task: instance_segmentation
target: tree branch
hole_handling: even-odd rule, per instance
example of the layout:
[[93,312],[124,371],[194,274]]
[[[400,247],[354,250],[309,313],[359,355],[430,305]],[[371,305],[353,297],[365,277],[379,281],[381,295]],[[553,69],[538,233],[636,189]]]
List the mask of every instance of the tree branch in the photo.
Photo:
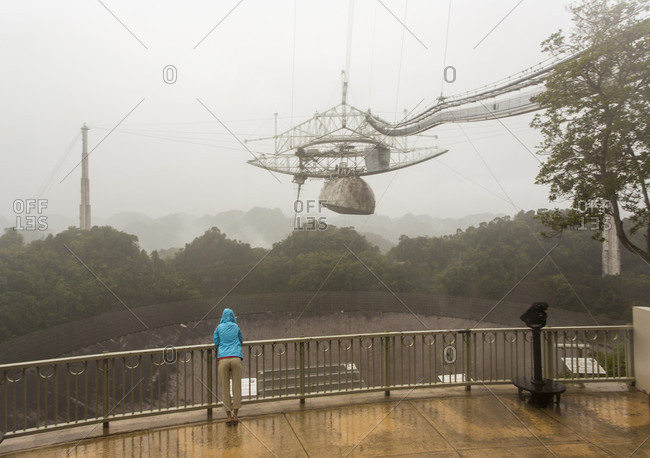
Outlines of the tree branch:
[[618,202],[617,197],[613,197],[615,198],[609,200],[611,206],[612,214],[617,231],[617,236],[619,240],[624,247],[630,251],[635,253],[647,262],[650,263],[650,254],[637,246],[629,239],[624,231],[619,208],[618,207]]

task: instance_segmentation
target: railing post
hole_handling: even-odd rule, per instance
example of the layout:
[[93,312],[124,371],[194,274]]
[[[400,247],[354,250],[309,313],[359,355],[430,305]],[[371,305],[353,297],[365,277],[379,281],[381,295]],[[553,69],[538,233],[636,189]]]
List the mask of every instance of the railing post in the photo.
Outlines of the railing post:
[[390,342],[390,336],[383,336],[382,338],[383,344],[382,359],[384,370],[384,378],[385,396],[390,396]]
[[471,390],[471,357],[472,359],[471,350],[471,331],[468,329],[460,331],[462,335],[463,345],[463,365],[465,380],[467,383],[465,387],[466,392]]
[[[213,399],[212,364],[212,349],[207,349],[207,384],[208,390],[207,397],[208,405],[212,405]],[[212,419],[212,407],[207,407],[207,415],[208,419]]]
[[299,390],[301,396],[300,399],[300,404],[305,404],[305,370],[304,363],[305,365],[304,350],[304,340],[299,343]]
[[543,355],[543,378],[552,379],[554,376],[554,347],[553,336],[552,331],[543,331],[544,338]]
[[[105,419],[108,415],[109,409],[109,370],[108,356],[102,360],[103,374],[103,386],[102,395],[103,399],[102,406],[102,412],[104,420],[103,423],[103,432],[107,434],[109,427],[109,422]],[[103,353],[109,353],[109,351],[103,351]]]
[[[633,334],[633,330],[624,330],[625,336],[625,377],[631,378],[635,378],[634,363],[634,355]],[[635,380],[629,383],[633,386],[635,386]]]

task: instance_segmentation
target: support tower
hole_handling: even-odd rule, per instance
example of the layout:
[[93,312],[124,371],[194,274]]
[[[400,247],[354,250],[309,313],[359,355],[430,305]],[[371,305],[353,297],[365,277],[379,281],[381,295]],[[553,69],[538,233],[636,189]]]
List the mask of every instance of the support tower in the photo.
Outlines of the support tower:
[[91,227],[91,211],[89,191],[88,162],[87,133],[89,129],[84,122],[84,124],[81,129],[82,133],[82,163],[81,192],[80,217],[80,230],[89,230]]
[[603,235],[604,239],[603,243],[602,260],[602,276],[615,275],[621,275],[621,268],[620,247],[616,227],[613,223],[610,229],[603,230]]

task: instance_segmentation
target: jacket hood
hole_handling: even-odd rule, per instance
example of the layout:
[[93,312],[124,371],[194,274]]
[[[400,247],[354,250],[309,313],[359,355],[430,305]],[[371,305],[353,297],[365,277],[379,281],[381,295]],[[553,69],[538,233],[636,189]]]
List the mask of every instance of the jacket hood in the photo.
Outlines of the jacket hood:
[[231,309],[227,308],[225,308],[222,313],[220,324],[229,323],[235,323],[236,325],[236,319],[234,313]]

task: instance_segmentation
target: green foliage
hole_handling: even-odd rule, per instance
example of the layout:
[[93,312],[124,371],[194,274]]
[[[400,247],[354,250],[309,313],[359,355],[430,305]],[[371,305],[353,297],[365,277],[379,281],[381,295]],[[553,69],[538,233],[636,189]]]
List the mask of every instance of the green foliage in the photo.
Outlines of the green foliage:
[[245,276],[250,269],[262,256],[260,252],[253,249],[247,244],[228,239],[218,228],[213,227],[201,236],[196,238],[174,257],[172,264],[174,269],[193,284],[203,296],[210,297],[224,293],[234,287],[241,278]]
[[[550,200],[571,200],[574,206],[568,211],[553,210],[542,216],[542,221],[556,233],[592,220],[597,230],[593,234],[597,238],[612,225],[616,227],[619,239],[625,248],[650,262],[650,200],[648,192],[650,177],[650,127],[648,114],[650,108],[650,21],[647,17],[649,3],[641,0],[583,0],[569,7],[573,14],[574,30],[567,36],[560,31],[550,36],[543,44],[544,50],[556,57],[579,56],[556,67],[546,82],[546,91],[536,98],[546,109],[543,113],[536,115],[531,125],[541,131],[543,140],[539,147],[540,153],[549,156],[537,175],[537,183],[550,186]],[[634,241],[630,236],[641,230],[645,231],[645,240]],[[623,228],[623,211],[630,214],[628,228]]]
[[[612,277],[601,277],[601,244],[590,237],[593,231],[581,230],[565,231],[561,237],[549,238],[540,237],[539,232],[544,229],[532,212],[521,212],[513,218],[498,218],[477,228],[471,227],[452,236],[410,238],[403,236],[399,244],[388,253],[388,258],[395,264],[397,283],[402,291],[443,294],[528,302],[545,301],[555,307],[584,312],[586,307],[592,314],[618,319],[630,319],[632,305],[650,305],[646,292],[650,286],[650,278],[647,274],[647,266],[637,257],[630,253],[622,257],[624,275]],[[551,251],[551,258],[544,258],[546,252]]]
[[189,279],[204,297],[220,296],[232,290],[239,294],[287,291],[362,291],[385,290],[382,281],[394,288],[397,284],[393,281],[394,273],[391,264],[373,245],[351,228],[337,228],[330,225],[326,231],[295,231],[285,239],[276,243],[271,251],[257,248],[253,249],[247,244],[227,239],[218,229],[213,228],[186,246],[184,250],[176,255],[173,265],[177,272]]
[[[298,291],[384,291],[476,297],[524,302],[545,301],[554,307],[585,311],[585,307],[595,315],[628,320],[633,305],[650,305],[647,293],[650,283],[646,265],[633,253],[622,253],[624,275],[601,278],[601,244],[590,237],[591,231],[564,231],[561,237],[545,238],[538,234],[543,228],[533,212],[521,212],[513,217],[498,218],[445,237],[401,237],[398,244],[385,255],[353,229],[330,226],[324,231],[296,231],[267,250],[229,239],[216,228],[212,228],[177,252],[173,259],[162,260],[157,251],[149,255],[139,249],[136,237],[107,227],[95,227],[88,232],[72,228],[57,235],[25,245],[11,233],[0,238],[6,242],[0,250],[0,341],[38,329],[124,307],[112,292],[130,307],[197,298],[219,298],[227,293],[238,294]],[[552,259],[544,256],[552,249]]]
[[109,227],[95,227],[88,231],[72,228],[59,234],[25,245],[12,243],[0,249],[0,341],[38,329],[124,307],[120,300],[131,307],[198,297],[196,293],[183,280],[176,277],[169,265],[139,250],[136,236],[123,233]]
[[595,352],[591,355],[606,372],[608,377],[623,377],[627,376],[625,352],[625,343],[614,345],[614,346],[606,352],[599,351]]
[[0,238],[0,250],[8,248],[12,246],[22,246],[24,242],[23,237],[21,233],[11,228],[6,228],[3,235]]
[[337,228],[331,225],[324,231],[296,231],[282,241],[275,244],[273,250],[265,260],[255,278],[265,283],[269,291],[365,291],[386,290],[381,281],[387,282],[393,287],[391,266],[386,257],[380,253],[378,248],[370,244],[366,239],[351,228]]

